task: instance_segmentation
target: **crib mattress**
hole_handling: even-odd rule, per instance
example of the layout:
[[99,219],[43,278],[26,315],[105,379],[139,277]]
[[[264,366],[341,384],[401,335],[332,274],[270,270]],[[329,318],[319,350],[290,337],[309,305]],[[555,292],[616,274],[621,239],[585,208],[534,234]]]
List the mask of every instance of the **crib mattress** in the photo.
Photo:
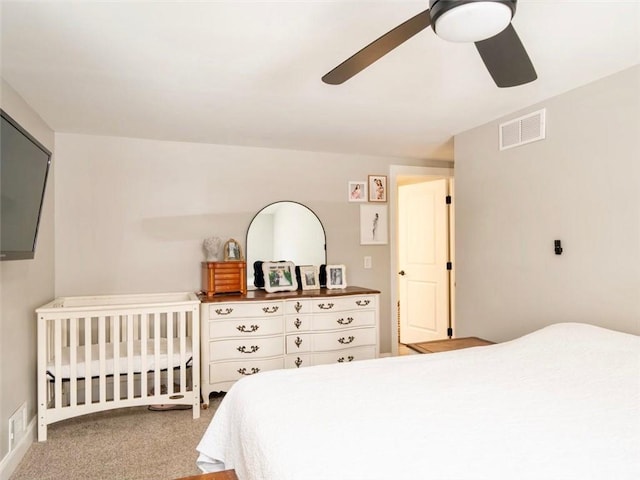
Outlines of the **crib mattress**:
[[[115,375],[117,365],[119,374],[124,374],[129,372],[138,373],[145,371],[163,370],[181,366],[183,361],[185,365],[190,365],[192,358],[191,338],[187,338],[184,358],[180,352],[180,338],[172,338],[172,355],[168,354],[168,343],[166,338],[161,338],[158,356],[155,352],[155,339],[146,340],[146,357],[144,366],[142,356],[142,340],[133,341],[133,353],[130,358],[128,354],[129,342],[120,342],[119,347],[119,359],[115,360],[114,349],[114,344],[108,344],[105,349],[104,361],[105,375]],[[89,360],[85,359],[85,346],[74,347],[76,351],[75,378],[98,377],[101,373],[100,369],[101,361],[99,349],[99,344],[91,345]],[[55,360],[48,362],[47,367],[47,374],[52,378],[59,376],[63,379],[71,379],[71,347],[64,347],[61,351],[61,364],[60,369],[56,371]],[[129,367],[130,360],[132,365]]]

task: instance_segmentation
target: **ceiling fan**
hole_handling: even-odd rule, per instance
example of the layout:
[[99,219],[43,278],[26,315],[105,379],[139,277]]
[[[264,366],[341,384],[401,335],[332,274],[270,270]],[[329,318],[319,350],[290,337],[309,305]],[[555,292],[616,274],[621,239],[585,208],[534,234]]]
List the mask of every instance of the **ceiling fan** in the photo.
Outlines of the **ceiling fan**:
[[430,25],[439,37],[454,42],[474,42],[477,49],[487,69],[498,87],[511,87],[525,84],[537,80],[537,75],[532,63],[511,22],[516,10],[517,0],[430,0],[429,4],[430,8],[418,14],[396,27],[362,49],[322,77],[323,82],[334,85],[343,83]]

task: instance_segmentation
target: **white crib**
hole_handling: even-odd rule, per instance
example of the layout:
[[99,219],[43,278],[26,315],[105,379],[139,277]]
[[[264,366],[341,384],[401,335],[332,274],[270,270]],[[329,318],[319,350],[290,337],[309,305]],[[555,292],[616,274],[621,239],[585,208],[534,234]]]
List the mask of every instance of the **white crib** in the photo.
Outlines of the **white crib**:
[[163,294],[69,297],[58,298],[36,310],[38,321],[38,441],[46,441],[48,425],[72,417],[117,408],[145,405],[191,405],[194,419],[200,416],[199,301],[195,293],[169,293]]

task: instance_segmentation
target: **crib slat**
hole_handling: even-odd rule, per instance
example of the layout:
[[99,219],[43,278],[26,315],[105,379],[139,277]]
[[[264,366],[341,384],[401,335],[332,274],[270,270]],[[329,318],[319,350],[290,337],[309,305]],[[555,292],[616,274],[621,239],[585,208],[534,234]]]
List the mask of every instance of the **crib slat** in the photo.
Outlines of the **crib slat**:
[[61,319],[56,319],[54,322],[54,373],[55,377],[54,384],[54,390],[55,408],[61,408],[62,404],[62,350],[62,344]]
[[164,312],[166,324],[167,359],[167,393],[170,395],[174,393],[174,371],[173,367],[174,341],[174,323],[173,312]]
[[127,329],[127,399],[134,399],[134,328],[133,315],[127,313],[126,317]]
[[160,312],[154,312],[154,327],[153,331],[154,351],[154,395],[161,395],[162,390],[161,387],[160,344],[161,332],[161,316]]
[[70,362],[69,388],[70,390],[70,406],[73,407],[77,406],[77,363],[78,365],[77,357],[78,347],[77,324],[77,317],[73,317],[69,319],[69,340]]
[[185,395],[186,389],[186,363],[187,359],[186,352],[186,311],[180,311],[178,315],[178,319],[179,325],[178,335],[180,340],[180,365],[179,369],[180,375],[180,393]]
[[141,355],[140,394],[142,398],[146,398],[148,395],[148,352],[147,343],[149,336],[149,330],[148,313],[140,314],[140,321]]
[[99,363],[99,402],[106,402],[106,333],[105,316],[98,316],[98,341]]
[[111,318],[111,327],[110,331],[111,337],[110,336],[113,348],[113,398],[114,402],[120,401],[120,359],[121,355],[120,348],[120,315],[113,315]]
[[85,393],[85,405],[90,405],[93,401],[91,371],[91,364],[93,360],[91,347],[92,345],[92,324],[91,317],[87,316],[84,319],[84,348],[85,354],[84,359],[85,371],[84,369]]

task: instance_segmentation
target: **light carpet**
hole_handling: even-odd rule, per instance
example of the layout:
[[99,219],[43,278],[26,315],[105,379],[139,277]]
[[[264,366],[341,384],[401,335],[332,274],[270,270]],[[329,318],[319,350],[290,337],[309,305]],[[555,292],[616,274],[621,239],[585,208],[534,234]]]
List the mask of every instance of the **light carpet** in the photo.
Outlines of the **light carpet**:
[[209,409],[201,409],[201,417],[195,421],[190,410],[150,411],[145,407],[133,407],[91,414],[49,425],[47,441],[32,445],[10,480],[153,480],[169,480],[201,473],[196,466],[197,453],[196,448],[222,398],[212,396]]

